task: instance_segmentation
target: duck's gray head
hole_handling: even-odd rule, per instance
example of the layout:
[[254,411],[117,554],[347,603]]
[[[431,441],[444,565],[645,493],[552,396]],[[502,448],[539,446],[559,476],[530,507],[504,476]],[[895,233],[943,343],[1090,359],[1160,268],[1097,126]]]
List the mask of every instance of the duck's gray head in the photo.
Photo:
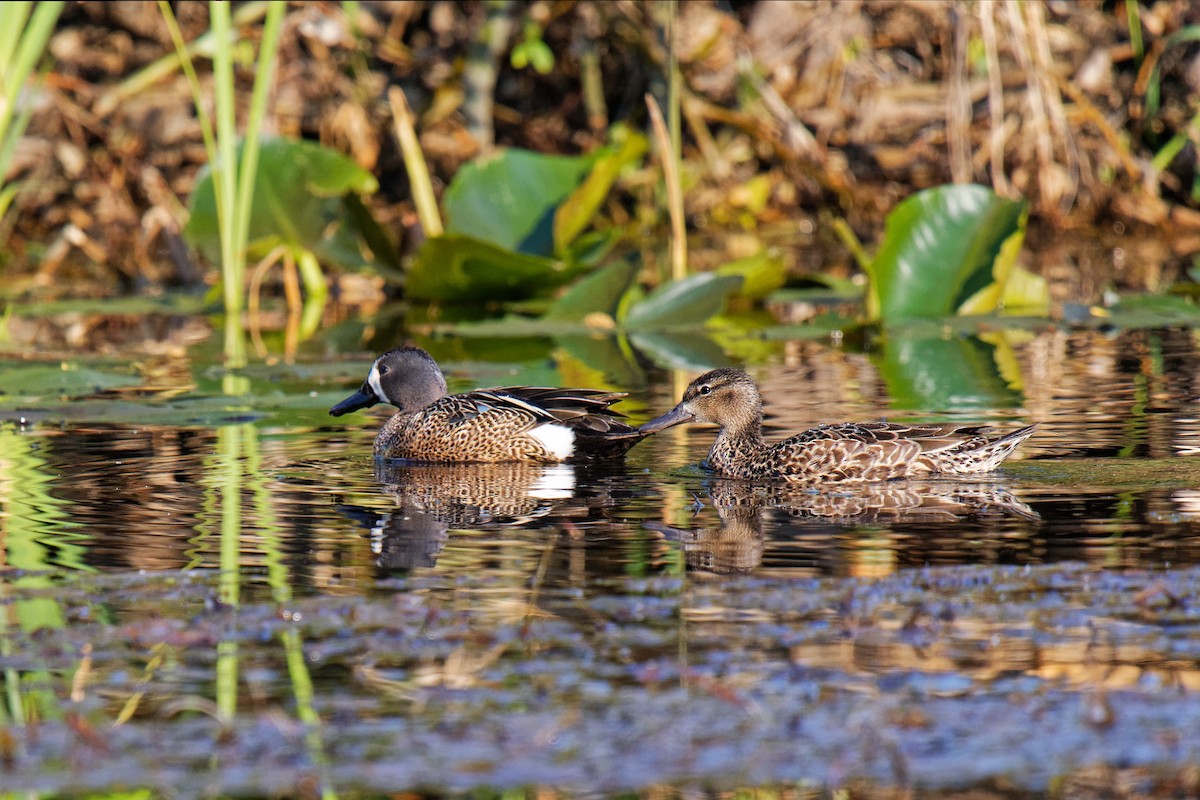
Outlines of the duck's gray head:
[[412,413],[445,396],[448,391],[444,376],[433,358],[423,349],[415,347],[401,347],[386,352],[375,360],[365,381],[359,391],[332,407],[329,412],[332,416],[338,416],[382,402],[392,404],[405,413]]
[[681,423],[694,421],[716,423],[734,435],[754,429],[762,423],[762,404],[761,395],[753,379],[744,372],[735,369],[723,368],[705,373],[691,383],[685,391],[682,399],[674,409],[666,414],[641,426],[638,431],[644,434],[657,432]]

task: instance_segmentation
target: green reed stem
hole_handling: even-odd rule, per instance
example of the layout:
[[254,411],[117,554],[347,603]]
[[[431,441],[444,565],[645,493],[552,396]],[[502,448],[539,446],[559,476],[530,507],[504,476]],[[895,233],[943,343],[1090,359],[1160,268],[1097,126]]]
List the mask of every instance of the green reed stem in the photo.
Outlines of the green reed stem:
[[44,2],[35,4],[31,2],[0,3],[0,106],[0,199],[0,217],[4,214],[13,195],[12,190],[4,188],[4,177],[7,173],[18,141],[23,135],[33,109],[33,103],[26,103],[20,114],[16,113],[20,92],[45,49],[65,2]]
[[1145,55],[1143,36],[1139,13],[1139,5],[1138,0],[1125,0],[1125,6],[1128,31],[1135,58],[1135,64],[1140,67]]
[[226,365],[234,370],[246,365],[246,348],[244,326],[241,317],[245,299],[246,253],[262,126],[269,89],[274,78],[282,19],[286,9],[285,0],[272,0],[268,4],[259,51],[240,160],[237,153],[236,88],[234,77],[234,40],[229,3],[210,2],[210,23],[214,44],[213,57],[215,128],[205,109],[205,98],[195,72],[190,53],[168,3],[160,0],[159,5],[192,89],[213,179],[221,244],[221,263],[226,317],[225,334]]

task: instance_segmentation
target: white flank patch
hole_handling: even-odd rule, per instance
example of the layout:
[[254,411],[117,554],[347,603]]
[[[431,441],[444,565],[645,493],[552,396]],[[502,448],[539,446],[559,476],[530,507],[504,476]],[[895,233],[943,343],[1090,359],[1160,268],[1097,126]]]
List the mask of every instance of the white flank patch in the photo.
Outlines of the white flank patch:
[[569,465],[557,464],[545,467],[538,479],[529,491],[529,496],[541,499],[560,499],[572,497],[575,485],[575,470]]
[[378,360],[372,366],[367,379],[367,383],[372,389],[380,402],[388,402],[388,398],[382,388],[381,383],[381,378],[378,366]]
[[545,423],[530,430],[530,434],[542,443],[544,447],[558,459],[563,460],[571,456],[574,450],[575,433],[569,428],[555,423]]

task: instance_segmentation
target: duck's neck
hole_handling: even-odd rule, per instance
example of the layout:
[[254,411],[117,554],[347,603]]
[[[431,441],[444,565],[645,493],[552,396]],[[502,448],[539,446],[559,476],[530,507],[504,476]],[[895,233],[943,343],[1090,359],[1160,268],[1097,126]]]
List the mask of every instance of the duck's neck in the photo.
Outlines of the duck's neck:
[[770,446],[762,438],[762,415],[759,413],[734,421],[721,429],[711,449],[707,460],[710,468],[721,474],[737,477],[753,477],[747,470],[752,472],[754,465],[760,463]]
[[403,387],[399,397],[392,402],[400,409],[396,414],[412,415],[426,408],[437,401],[447,396],[447,386],[439,371],[434,380],[424,383],[415,383],[410,386]]

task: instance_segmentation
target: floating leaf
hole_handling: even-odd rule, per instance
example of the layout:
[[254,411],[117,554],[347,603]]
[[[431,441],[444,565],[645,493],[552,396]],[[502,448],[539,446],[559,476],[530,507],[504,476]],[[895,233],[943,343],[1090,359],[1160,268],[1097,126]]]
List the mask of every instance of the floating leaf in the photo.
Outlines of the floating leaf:
[[65,362],[61,364],[32,364],[8,366],[0,370],[0,385],[7,397],[82,397],[106,390],[139,385],[141,377],[124,369],[107,370]]
[[[888,215],[884,243],[867,270],[870,281],[867,297],[867,311],[869,319],[897,319],[951,315],[970,297],[998,277],[1000,287],[1014,263],[1024,236],[1027,203],[1000,198],[988,188],[976,185],[951,185],[922,191],[902,202]],[[978,312],[984,304],[976,303],[971,310]],[[995,294],[993,308],[998,305],[1000,294]]]
[[738,276],[722,276],[711,272],[696,274],[662,285],[642,300],[632,305],[622,321],[625,327],[631,329],[660,329],[687,327],[700,327],[710,318],[722,310],[728,297],[739,290],[743,279]]

